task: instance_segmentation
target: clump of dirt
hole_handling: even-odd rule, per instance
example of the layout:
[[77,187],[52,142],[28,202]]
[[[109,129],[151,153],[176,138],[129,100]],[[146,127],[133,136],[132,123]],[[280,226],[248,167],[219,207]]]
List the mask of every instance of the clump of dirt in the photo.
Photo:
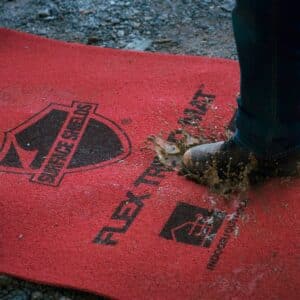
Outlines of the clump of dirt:
[[157,136],[152,136],[148,137],[148,140],[151,141],[154,146],[154,149],[159,159],[162,164],[175,170],[180,171],[182,167],[182,158],[185,151],[192,147],[193,147],[206,141],[200,137],[196,137],[191,135],[186,131],[182,129],[178,129],[178,130],[171,132],[168,139],[164,139],[161,134]]
[[247,159],[247,164],[234,163],[229,159],[226,165],[222,168],[221,172],[217,160],[213,160],[213,159],[206,164],[204,172],[200,173],[194,173],[185,167],[182,161],[183,155],[190,147],[210,142],[199,136],[198,137],[190,135],[189,133],[181,129],[172,132],[170,136],[177,137],[172,139],[164,139],[161,135],[148,137],[151,142],[152,142],[154,150],[162,164],[177,171],[179,175],[183,175],[188,179],[190,179],[199,184],[203,184],[209,187],[210,191],[218,194],[226,198],[230,197],[232,195],[246,192],[250,185],[249,174],[257,168],[257,162],[254,156],[250,155]]

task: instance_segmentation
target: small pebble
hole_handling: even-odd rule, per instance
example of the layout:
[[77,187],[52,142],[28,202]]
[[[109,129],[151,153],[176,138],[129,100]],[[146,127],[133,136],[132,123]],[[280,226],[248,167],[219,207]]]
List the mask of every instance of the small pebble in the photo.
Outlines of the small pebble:
[[125,33],[125,31],[123,30],[118,30],[117,33],[118,37],[124,37]]
[[31,300],[43,300],[44,296],[41,292],[37,291],[36,291],[32,293],[31,296]]
[[143,51],[149,48],[151,45],[153,41],[151,39],[141,38],[137,38],[135,39],[126,45],[126,49],[136,50],[139,51]]
[[45,18],[50,16],[51,15],[51,11],[50,8],[46,8],[38,11],[38,16],[41,18]]
[[88,36],[87,44],[90,45],[97,44],[95,43],[99,42],[99,37],[95,36],[90,36],[89,38]]

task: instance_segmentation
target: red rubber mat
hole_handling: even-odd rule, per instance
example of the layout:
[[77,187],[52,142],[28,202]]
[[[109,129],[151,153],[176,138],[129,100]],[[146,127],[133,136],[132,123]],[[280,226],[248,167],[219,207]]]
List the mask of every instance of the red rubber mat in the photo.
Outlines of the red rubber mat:
[[206,188],[188,181],[160,165],[153,152],[144,146],[149,134],[170,134],[173,130],[184,127],[191,132],[199,127],[207,138],[221,139],[233,113],[239,82],[237,63],[229,60],[129,52],[65,43],[3,29],[0,33],[0,179],[0,272],[39,282],[76,288],[119,299],[299,299],[299,260],[296,250],[299,245],[299,225],[298,221],[300,180],[274,180],[252,190],[247,198],[234,199],[227,204],[216,196],[209,194]]

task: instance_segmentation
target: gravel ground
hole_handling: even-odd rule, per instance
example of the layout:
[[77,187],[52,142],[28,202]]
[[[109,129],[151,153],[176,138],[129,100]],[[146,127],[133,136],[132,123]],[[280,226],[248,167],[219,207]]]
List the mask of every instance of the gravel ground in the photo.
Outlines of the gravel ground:
[[8,27],[56,39],[115,48],[121,48],[178,53],[224,57],[229,58],[236,58],[234,42],[232,36],[230,12],[234,5],[233,0],[120,0],[33,0],[0,0],[0,26]]
[[[231,11],[234,5],[234,0],[71,0],[0,0],[0,26],[28,32],[55,39],[114,48],[128,49],[197,55],[213,56],[236,59],[236,50],[232,34],[231,19]],[[51,300],[63,300],[102,299],[99,297],[75,291],[35,284],[6,276],[0,274],[0,299],[11,300],[38,300],[42,299]]]

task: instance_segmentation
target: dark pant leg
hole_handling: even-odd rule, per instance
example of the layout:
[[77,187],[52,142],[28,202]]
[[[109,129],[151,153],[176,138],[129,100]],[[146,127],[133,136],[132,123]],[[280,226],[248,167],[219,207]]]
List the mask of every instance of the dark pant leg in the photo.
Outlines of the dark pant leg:
[[260,156],[267,158],[285,155],[300,148],[300,43],[300,16],[297,5],[297,1],[267,0],[237,0],[237,4],[233,12],[233,26],[239,58],[241,74],[241,95],[238,101],[238,112],[236,121],[237,129],[235,136],[235,141]]

